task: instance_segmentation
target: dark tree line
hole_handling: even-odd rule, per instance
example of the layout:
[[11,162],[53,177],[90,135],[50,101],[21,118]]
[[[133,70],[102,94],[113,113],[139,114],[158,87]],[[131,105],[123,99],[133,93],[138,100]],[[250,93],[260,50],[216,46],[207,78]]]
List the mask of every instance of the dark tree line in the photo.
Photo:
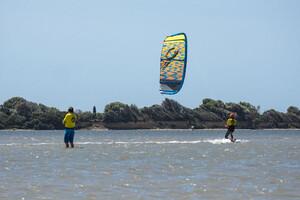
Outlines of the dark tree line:
[[[2,103],[4,104],[0,106],[0,129],[29,129],[44,130],[63,129],[62,120],[66,112],[64,112],[52,107],[48,107],[42,104],[39,104],[28,101],[23,98],[19,97],[14,97]],[[99,114],[94,114],[90,112],[81,112],[77,114],[79,119],[78,127],[83,128],[90,125],[93,120],[101,119],[103,115]]]
[[[119,102],[111,103],[105,106],[104,113],[97,113],[95,105],[91,112],[77,112],[78,119],[77,128],[89,128],[95,126],[95,124],[101,124],[105,127],[109,128],[114,127],[121,123],[123,124],[122,128],[188,128],[192,127],[197,128],[220,128],[224,127],[224,122],[231,111],[237,114],[238,128],[249,128],[253,129],[262,128],[300,128],[300,110],[296,107],[292,106],[288,108],[286,113],[279,112],[272,109],[260,114],[259,107],[256,107],[247,102],[233,103],[225,103],[219,100],[207,99],[203,100],[201,104],[196,108],[192,109],[186,107],[171,99],[166,99],[159,105],[153,105],[149,107],[138,108],[136,105],[129,105]],[[34,129],[38,130],[53,129],[63,129],[62,120],[66,112],[61,111],[55,108],[28,101],[20,97],[13,97],[0,105],[0,129]]]
[[0,128],[4,128],[8,129],[12,128],[27,129],[54,129],[58,128],[59,129],[63,128],[62,126],[61,119],[64,114],[57,109],[48,107],[42,104],[39,104],[27,101],[20,97],[14,97],[5,102],[0,108]]
[[[228,118],[229,113],[233,112],[237,114],[238,128],[247,128],[251,129],[268,128],[300,128],[300,112],[298,108],[292,106],[288,108],[286,113],[279,112],[272,109],[262,113],[261,115],[259,112],[259,106],[256,107],[247,102],[233,103],[225,103],[219,100],[215,100],[207,98],[204,99],[199,107],[192,109],[185,107],[173,100],[169,99],[164,100],[161,105],[155,105],[139,109],[134,105],[127,105],[119,102],[115,102],[107,105],[105,108],[103,121],[106,123],[131,122],[152,122],[155,126],[151,128],[170,128],[174,127],[181,128],[188,128],[192,127],[197,128],[224,128],[224,121]],[[176,122],[182,125],[176,126],[176,123],[171,124],[168,122]],[[160,124],[157,126],[154,124]]]

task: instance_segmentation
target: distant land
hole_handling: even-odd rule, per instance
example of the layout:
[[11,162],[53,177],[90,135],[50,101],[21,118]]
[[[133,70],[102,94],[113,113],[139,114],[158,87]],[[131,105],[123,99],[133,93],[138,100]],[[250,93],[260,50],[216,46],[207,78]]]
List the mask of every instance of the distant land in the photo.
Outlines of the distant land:
[[[192,129],[205,129],[224,128],[224,124],[230,111],[236,113],[238,122],[237,128],[244,129],[275,129],[300,128],[300,109],[292,105],[288,108],[286,113],[280,112],[273,109],[260,113],[258,108],[246,102],[234,103],[225,103],[219,100],[215,100],[207,98],[202,100],[202,104],[195,108],[188,108],[173,100],[167,98],[159,105],[153,105],[149,107],[138,108],[136,105],[129,105],[119,102],[114,102],[106,105],[103,113],[96,112],[96,107],[92,111],[84,112],[77,110],[76,114],[78,115],[77,129]],[[13,97],[3,103],[0,107],[0,129],[23,129],[46,130],[59,130],[63,128],[62,120],[66,112],[38,103],[31,102],[21,97]]]

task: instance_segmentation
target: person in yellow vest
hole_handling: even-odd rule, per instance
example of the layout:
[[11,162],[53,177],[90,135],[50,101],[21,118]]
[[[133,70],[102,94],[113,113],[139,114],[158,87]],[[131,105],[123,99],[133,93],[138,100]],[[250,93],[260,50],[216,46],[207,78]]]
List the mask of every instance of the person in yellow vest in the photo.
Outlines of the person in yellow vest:
[[68,109],[68,113],[65,116],[63,120],[63,122],[65,129],[64,142],[66,146],[66,148],[69,148],[69,144],[73,149],[74,147],[74,142],[73,144],[74,139],[75,129],[75,124],[77,119],[75,113],[74,115],[73,107],[71,107]]
[[235,115],[234,113],[230,113],[229,116],[229,118],[227,119],[225,127],[227,128],[227,131],[225,135],[225,138],[228,139],[229,134],[230,136],[230,140],[233,142],[235,142],[236,139],[233,137],[233,133],[235,129],[235,127],[237,123],[237,121],[235,119]]

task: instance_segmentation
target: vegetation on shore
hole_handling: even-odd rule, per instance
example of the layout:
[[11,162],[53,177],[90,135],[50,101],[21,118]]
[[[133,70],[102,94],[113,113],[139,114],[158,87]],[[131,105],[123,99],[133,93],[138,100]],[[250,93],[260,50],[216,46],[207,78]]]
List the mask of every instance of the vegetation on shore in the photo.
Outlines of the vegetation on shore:
[[[225,103],[219,100],[208,99],[204,99],[201,105],[193,109],[185,107],[173,100],[167,98],[159,105],[153,105],[149,107],[139,108],[137,106],[124,104],[120,102],[114,102],[105,106],[104,113],[96,113],[96,108],[93,106],[93,112],[77,112],[78,119],[77,128],[97,128],[120,129],[181,128],[193,128],[197,129],[208,128],[223,128],[225,120],[230,112],[234,112],[237,114],[238,128],[258,129],[265,128],[300,128],[300,110],[296,107],[292,106],[288,108],[286,113],[279,112],[273,109],[260,113],[258,108],[246,102],[234,103]],[[0,129],[31,129],[42,130],[63,129],[62,119],[63,119],[65,112],[52,107],[48,107],[42,104],[34,103],[26,100],[20,97],[13,97],[0,105]]]

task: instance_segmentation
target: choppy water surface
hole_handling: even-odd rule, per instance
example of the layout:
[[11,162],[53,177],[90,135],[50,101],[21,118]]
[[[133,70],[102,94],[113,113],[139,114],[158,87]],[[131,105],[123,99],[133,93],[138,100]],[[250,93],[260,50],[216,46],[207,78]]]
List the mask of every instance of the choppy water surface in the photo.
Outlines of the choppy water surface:
[[237,130],[235,134],[239,140],[235,143],[231,143],[223,138],[225,131],[219,130],[210,131],[206,130],[180,130],[160,131],[141,130],[137,131],[76,131],[76,149],[65,149],[63,143],[63,131],[0,131],[0,199],[15,200],[52,199],[77,200],[86,199],[90,200],[103,199],[223,199],[227,200],[238,199],[276,199],[281,200],[300,199],[300,131],[295,130],[263,131]]

